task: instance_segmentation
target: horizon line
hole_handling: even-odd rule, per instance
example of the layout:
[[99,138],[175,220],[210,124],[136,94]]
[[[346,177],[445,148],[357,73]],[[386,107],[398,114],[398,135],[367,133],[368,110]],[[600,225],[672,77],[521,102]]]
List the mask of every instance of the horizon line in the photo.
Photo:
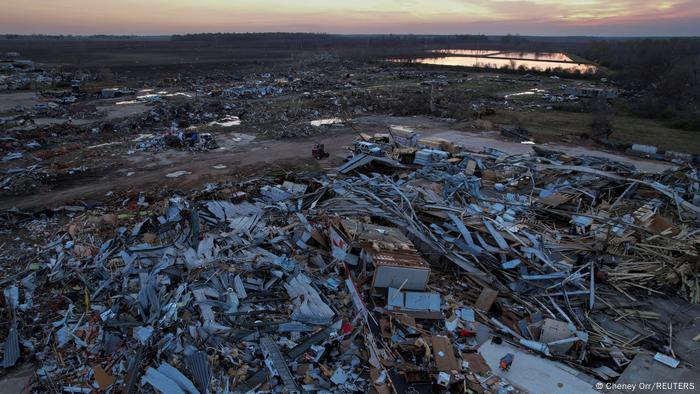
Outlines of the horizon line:
[[98,36],[115,37],[167,37],[187,35],[224,34],[236,35],[251,34],[304,34],[313,35],[311,34],[338,36],[441,36],[445,37],[454,36],[469,36],[502,37],[512,36],[519,37],[556,38],[700,38],[700,34],[696,35],[642,35],[626,34],[604,35],[557,35],[535,34],[505,33],[494,34],[474,33],[413,33],[409,32],[397,33],[375,33],[371,32],[365,33],[344,33],[324,32],[302,31],[275,31],[241,32],[230,31],[208,32],[203,31],[199,32],[161,33],[154,34],[132,33],[95,33],[83,34],[61,33],[22,33],[0,32],[0,37],[7,36],[34,37],[40,36],[51,37],[59,36],[68,37],[94,37]]

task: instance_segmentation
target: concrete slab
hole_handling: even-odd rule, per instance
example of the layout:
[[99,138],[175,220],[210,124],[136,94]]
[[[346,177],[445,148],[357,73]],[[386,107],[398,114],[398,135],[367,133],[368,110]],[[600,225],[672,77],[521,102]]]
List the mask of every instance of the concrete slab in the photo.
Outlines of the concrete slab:
[[6,375],[0,376],[0,394],[23,394],[31,392],[35,381],[35,376],[36,366],[28,362],[6,370]]
[[629,300],[620,295],[607,301],[617,305],[624,305],[628,303],[630,308],[652,312],[659,314],[659,319],[653,320],[645,320],[632,318],[617,320],[603,309],[592,314],[594,320],[605,329],[612,332],[621,337],[631,340],[639,335],[644,336],[658,332],[651,340],[657,341],[660,345],[666,345],[669,337],[663,333],[669,333],[669,325],[673,323],[673,349],[677,358],[692,365],[700,365],[700,341],[693,340],[700,332],[700,304],[690,304],[684,300],[674,296],[661,297],[657,296],[650,296],[640,300],[636,303],[629,304]]
[[615,383],[608,386],[612,392],[621,393],[631,393],[672,392],[676,393],[685,392],[696,392],[700,387],[700,372],[682,366],[677,368],[672,368],[654,360],[654,356],[650,354],[640,354],[635,357]]
[[[561,363],[543,358],[521,350],[521,349],[506,343],[496,344],[489,340],[479,348],[479,352],[484,358],[491,369],[496,375],[506,379],[514,386],[529,393],[535,394],[539,393],[544,394],[562,393],[595,394],[600,393],[593,388],[599,383],[596,379],[581,373]],[[508,371],[501,370],[499,366],[500,359],[508,353],[514,354],[514,362]]]

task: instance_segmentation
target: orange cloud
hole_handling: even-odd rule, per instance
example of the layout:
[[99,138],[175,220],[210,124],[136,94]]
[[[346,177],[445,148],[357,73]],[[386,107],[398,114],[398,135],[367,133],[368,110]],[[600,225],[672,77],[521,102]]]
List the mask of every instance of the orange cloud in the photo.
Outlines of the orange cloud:
[[552,35],[577,34],[596,35],[700,35],[700,8],[695,0],[432,0],[302,0],[268,0],[264,1],[242,0],[102,0],[98,2],[83,0],[62,0],[51,2],[43,0],[4,0],[0,17],[0,32],[11,33],[116,34],[163,34],[193,32],[302,31],[344,33],[474,33],[497,34],[514,33]]

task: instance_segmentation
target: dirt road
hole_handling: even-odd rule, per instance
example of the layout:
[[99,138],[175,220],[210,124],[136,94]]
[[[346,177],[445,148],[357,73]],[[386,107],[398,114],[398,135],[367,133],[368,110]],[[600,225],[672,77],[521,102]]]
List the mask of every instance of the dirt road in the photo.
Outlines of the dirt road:
[[[123,165],[100,175],[74,179],[64,186],[58,184],[56,190],[35,195],[0,199],[0,210],[15,207],[21,209],[36,209],[56,207],[77,200],[99,200],[110,192],[151,190],[156,188],[185,191],[201,187],[203,183],[232,179],[243,179],[250,174],[262,174],[280,170],[332,168],[338,165],[348,153],[343,147],[350,145],[357,135],[351,128],[330,128],[321,136],[300,139],[274,140],[250,140],[235,134],[217,137],[222,148],[214,151],[199,153],[169,150],[157,153],[139,152],[131,156],[124,154]],[[415,127],[424,136],[433,136],[450,139],[465,146],[468,150],[481,151],[486,145],[512,153],[525,153],[530,151],[530,146],[504,140],[495,132],[472,132],[454,131],[451,124],[434,119],[421,117],[402,118],[379,116],[369,116],[354,120],[361,130],[369,133],[384,132],[388,124],[400,124]],[[573,155],[587,154],[602,156],[630,163],[648,172],[659,172],[671,166],[666,163],[645,161],[615,153],[602,152],[591,149],[554,143],[541,144],[545,148],[569,152]],[[323,143],[331,154],[330,158],[318,161],[310,157],[314,143]],[[176,177],[167,177],[179,173],[184,174]]]
[[[197,153],[174,151],[162,152],[157,154],[143,153],[128,158],[124,167],[115,169],[97,178],[92,177],[79,184],[74,181],[67,187],[45,193],[29,196],[0,199],[0,210],[16,207],[20,209],[43,208],[51,208],[74,200],[103,198],[109,191],[144,190],[157,186],[168,189],[183,190],[201,186],[205,182],[220,180],[234,176],[239,177],[246,172],[250,173],[264,169],[309,167],[330,166],[332,161],[339,159],[334,155],[317,163],[311,156],[311,149],[317,141],[325,144],[327,150],[339,154],[343,145],[350,144],[355,137],[354,133],[345,131],[319,138],[299,140],[265,141],[251,143],[243,150]],[[185,170],[188,174],[171,178],[166,175]]]

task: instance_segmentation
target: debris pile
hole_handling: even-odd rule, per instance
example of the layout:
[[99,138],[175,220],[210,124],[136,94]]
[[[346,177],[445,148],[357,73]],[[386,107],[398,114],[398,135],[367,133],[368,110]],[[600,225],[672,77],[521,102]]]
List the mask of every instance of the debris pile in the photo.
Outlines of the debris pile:
[[[2,255],[1,300],[8,323],[0,327],[4,368],[12,368],[21,361],[36,364],[37,387],[44,391],[79,392],[103,390],[176,392],[423,392],[439,390],[570,392],[591,392],[599,381],[629,380],[630,367],[652,353],[656,364],[673,370],[686,368],[692,352],[675,340],[668,313],[650,300],[661,295],[691,304],[700,303],[700,175],[691,165],[660,174],[641,174],[628,165],[593,157],[572,157],[535,147],[532,155],[510,155],[491,148],[475,154],[443,138],[423,138],[408,128],[391,126],[388,133],[364,137],[353,144],[355,155],[332,174],[315,173],[285,178],[259,178],[245,182],[210,185],[192,194],[158,198],[130,195],[122,202],[87,209],[79,206],[35,214],[7,211],[1,218],[5,235],[21,230],[45,232],[48,243]],[[281,136],[323,132],[324,126],[343,124],[343,117],[320,118],[305,104],[270,113],[271,101],[218,105],[198,100],[163,100],[160,94],[136,97],[149,102],[148,110],[122,122],[118,128],[134,134],[145,129],[154,133],[126,137],[134,149],[159,151],[167,148],[209,150],[217,147],[213,134],[198,132],[204,128],[293,123]],[[17,130],[2,140],[2,162],[8,163],[0,188],[21,188],[41,177],[88,172],[88,166],[47,161],[81,147],[86,138],[101,139],[113,130],[63,125],[31,133]],[[230,99],[260,99],[328,81],[288,79],[224,88],[212,96]],[[340,116],[341,101],[363,98],[322,92],[303,96],[327,113]],[[89,146],[87,150],[123,143],[112,141]],[[182,170],[165,175],[170,179],[190,173]],[[357,83],[349,80],[338,88],[349,89]]]
[[[592,393],[598,380],[615,381],[637,355],[653,353],[664,368],[680,368],[686,353],[674,347],[672,330],[644,300],[652,295],[677,295],[691,303],[699,303],[700,191],[698,172],[692,167],[656,175],[643,175],[628,166],[595,157],[568,157],[557,152],[539,151],[537,155],[508,155],[490,148],[482,153],[459,152],[446,159],[439,155],[422,165],[381,166],[382,172],[357,172],[374,164],[349,169],[346,176],[313,173],[287,179],[259,178],[240,183],[211,185],[190,195],[155,199],[129,197],[122,206],[67,210],[69,221],[42,246],[16,258],[0,279],[5,315],[12,319],[0,329],[5,338],[3,366],[9,369],[21,360],[36,363],[37,386],[43,391],[85,393],[95,390],[178,392],[395,392],[443,390],[489,392],[555,390]],[[19,226],[27,215],[6,214],[3,227]],[[633,337],[616,330],[621,325],[640,328]]]
[[190,127],[186,129],[180,129],[174,128],[162,134],[157,135],[149,134],[142,135],[133,140],[136,144],[136,149],[157,152],[167,149],[189,150],[194,152],[201,151],[208,151],[218,148],[215,137],[210,133],[199,133],[195,127]]

